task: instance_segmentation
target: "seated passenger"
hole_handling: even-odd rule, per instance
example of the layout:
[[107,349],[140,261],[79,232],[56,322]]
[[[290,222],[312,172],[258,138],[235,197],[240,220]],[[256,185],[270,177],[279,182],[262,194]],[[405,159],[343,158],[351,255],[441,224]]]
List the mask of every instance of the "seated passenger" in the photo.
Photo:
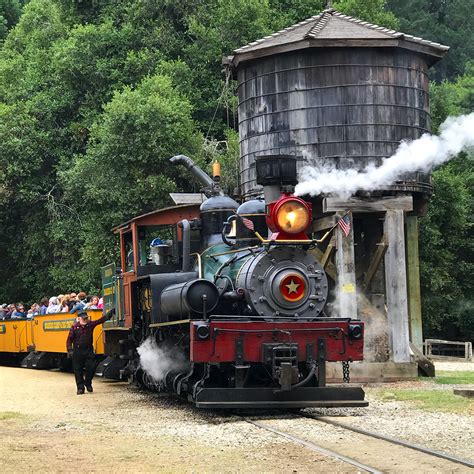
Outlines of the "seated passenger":
[[18,303],[17,307],[16,305],[16,310],[12,313],[11,318],[12,319],[21,319],[26,318],[26,313],[24,305],[22,303]]
[[74,306],[78,303],[77,294],[73,292],[74,293],[70,293],[68,302],[67,303],[68,307],[68,311],[70,312]]
[[49,300],[49,304],[46,314],[50,314],[57,313],[61,312],[62,306],[61,306],[57,297],[51,297]]
[[33,303],[33,304],[30,308],[27,313],[27,318],[32,319],[37,315],[39,314],[39,306],[37,303]]
[[61,307],[61,312],[69,312],[69,306],[70,296],[68,295],[64,295],[60,303]]
[[7,310],[8,306],[6,303],[0,306],[0,320],[4,320],[5,318],[5,314],[7,313],[8,309]]
[[47,297],[45,297],[41,299],[40,304],[39,314],[42,315],[46,314],[47,306],[48,308],[49,301]]
[[98,309],[99,300],[98,296],[94,295],[95,296],[90,296],[89,301],[85,306],[84,309]]
[[11,304],[7,306],[7,310],[4,314],[4,319],[11,319],[11,315],[12,315],[15,310],[16,312],[16,306],[13,304]]

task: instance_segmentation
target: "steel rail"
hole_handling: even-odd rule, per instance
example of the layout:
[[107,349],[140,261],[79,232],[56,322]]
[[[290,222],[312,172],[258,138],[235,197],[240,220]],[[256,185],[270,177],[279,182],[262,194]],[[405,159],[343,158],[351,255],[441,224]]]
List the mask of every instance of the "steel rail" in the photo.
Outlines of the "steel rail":
[[297,444],[299,444],[311,450],[354,466],[367,472],[375,474],[381,474],[382,472],[370,466],[362,464],[356,460],[333,451],[303,439],[260,423],[244,417],[245,421],[261,429],[266,430],[283,437]]
[[331,420],[326,419],[323,417],[313,416],[310,414],[304,414],[300,413],[298,416],[323,422],[334,426],[343,428],[354,432],[360,434],[372,437],[384,441],[412,449],[436,457],[440,458],[472,468],[474,468],[474,462],[452,455],[443,452],[430,449],[423,446],[405,441],[395,438],[368,431],[363,429],[354,427]]

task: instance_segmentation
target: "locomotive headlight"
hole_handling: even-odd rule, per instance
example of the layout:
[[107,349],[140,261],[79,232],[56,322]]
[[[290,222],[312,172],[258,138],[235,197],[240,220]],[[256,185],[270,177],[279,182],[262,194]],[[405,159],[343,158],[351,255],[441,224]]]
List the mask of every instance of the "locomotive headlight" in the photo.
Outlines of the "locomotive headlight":
[[276,223],[281,231],[292,234],[296,234],[305,231],[309,225],[310,215],[309,210],[302,201],[293,199],[283,202],[276,211]]

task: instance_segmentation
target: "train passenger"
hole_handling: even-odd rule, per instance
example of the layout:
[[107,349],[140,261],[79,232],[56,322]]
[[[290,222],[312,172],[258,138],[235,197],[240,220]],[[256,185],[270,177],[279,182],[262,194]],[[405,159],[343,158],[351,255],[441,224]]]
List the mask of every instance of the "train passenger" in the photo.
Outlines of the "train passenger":
[[61,312],[61,308],[62,308],[59,301],[57,297],[51,297],[49,300],[49,304],[47,309],[46,314],[50,314],[57,313]]
[[47,297],[43,297],[40,302],[40,306],[39,313],[41,315],[45,315],[46,313],[49,302],[49,301]]
[[86,304],[84,309],[98,309],[99,299],[99,297],[95,295],[89,297],[89,302],[87,303]]
[[[90,321],[86,311],[80,311],[78,315],[78,322],[72,325],[67,340],[67,348],[68,354],[72,359],[77,388],[77,395],[84,394],[84,388],[89,392],[93,392],[92,381],[95,369],[95,362],[93,348],[93,332],[95,327],[110,319],[115,313],[115,309],[111,309],[101,318],[95,321]],[[85,370],[85,378],[84,375],[84,368]]]
[[26,318],[27,313],[26,313],[24,305],[22,303],[18,303],[15,310],[11,315],[11,319],[21,319]]
[[39,314],[39,306],[37,303],[33,303],[27,313],[27,318],[32,319],[37,315]]
[[7,309],[5,313],[4,314],[4,319],[11,319],[11,316],[14,311],[16,311],[16,308],[14,304],[11,304],[7,306]]
[[61,308],[60,312],[69,312],[69,307],[68,302],[69,304],[70,296],[68,295],[64,295],[60,302]]
[[67,303],[68,307],[68,308],[69,313],[76,304],[78,302],[77,295],[76,293],[70,293],[69,298]]
[[77,296],[74,306],[70,308],[70,312],[73,313],[85,309],[86,305],[86,293],[84,292],[80,292]]

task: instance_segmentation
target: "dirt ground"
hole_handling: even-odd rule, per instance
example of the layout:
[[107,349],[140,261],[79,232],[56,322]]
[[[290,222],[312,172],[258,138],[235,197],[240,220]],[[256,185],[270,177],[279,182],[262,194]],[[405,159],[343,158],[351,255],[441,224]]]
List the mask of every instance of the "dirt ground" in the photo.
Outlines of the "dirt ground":
[[[139,391],[127,384],[94,379],[94,394],[76,395],[73,375],[54,371],[40,371],[0,366],[0,472],[130,472],[358,472],[356,468],[324,456],[250,424],[237,415],[202,411],[168,396]],[[472,429],[474,416],[426,412],[399,402],[370,399],[369,408],[311,409],[314,414],[332,417],[365,429],[373,430],[467,458],[471,458],[474,436]],[[412,453],[405,459],[404,454],[393,452],[389,457],[385,446],[379,447],[366,441],[356,449],[355,438],[342,431],[319,426],[306,419],[293,419],[291,413],[257,418],[284,431],[289,430],[299,436],[338,451],[353,446],[345,455],[370,454],[372,462],[385,458],[385,463],[377,464],[383,472],[467,472],[469,468],[449,467],[441,460],[424,462]],[[404,382],[410,386],[424,386],[427,382]],[[467,366],[451,368],[464,371]]]
[[126,384],[94,379],[94,394],[76,396],[73,375],[59,372],[27,370],[9,367],[0,367],[0,472],[157,472],[262,472],[277,471],[348,472],[352,471],[347,465],[326,458],[235,418],[203,413],[169,398],[140,392]]

